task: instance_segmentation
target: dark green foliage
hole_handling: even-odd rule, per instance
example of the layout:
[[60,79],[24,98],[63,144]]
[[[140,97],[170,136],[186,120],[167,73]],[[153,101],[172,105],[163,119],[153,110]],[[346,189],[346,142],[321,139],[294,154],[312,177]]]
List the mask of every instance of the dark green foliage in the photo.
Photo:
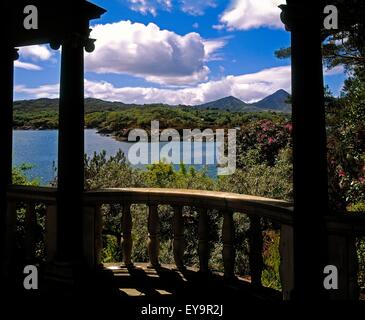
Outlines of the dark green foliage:
[[99,154],[95,153],[92,158],[85,156],[85,188],[89,190],[105,188],[116,188],[139,187],[145,186],[143,181],[142,172],[131,167],[127,162],[124,154],[120,151],[114,156],[107,158],[105,150]]
[[[24,259],[25,257],[24,247],[25,223],[25,204],[21,203],[17,203],[17,220],[16,227],[15,250],[15,258],[20,265],[25,263]],[[45,216],[45,205],[35,205],[35,211],[37,218],[37,223],[35,231],[36,248],[35,257],[35,261],[32,261],[32,263],[38,263],[44,259],[44,244]],[[13,184],[18,185],[38,186],[40,181],[34,180],[30,181],[26,178],[25,173],[33,166],[26,164],[18,167],[13,168]]]
[[[358,238],[356,242],[357,250],[357,254],[359,263],[358,276],[358,281],[359,285],[362,290],[365,290],[365,237],[361,237],[363,238]],[[365,214],[365,202],[359,202],[349,206],[348,210],[352,213],[356,213]]]
[[365,202],[365,97],[365,82],[362,78],[361,74],[355,74],[346,81],[343,96],[339,99],[327,98],[328,147],[329,169],[331,198],[333,207],[338,210],[345,210],[347,206],[359,202]]
[[[243,123],[256,118],[263,119],[270,118],[287,117],[287,115],[280,115],[281,108],[277,106],[285,102],[276,99],[265,104],[267,107],[257,108],[249,104],[244,108],[237,108],[238,99],[232,97],[223,99],[227,104],[222,108],[219,101],[210,103],[210,107],[167,106],[162,104],[140,105],[128,105],[118,102],[110,102],[94,99],[85,99],[85,124],[87,128],[94,128],[103,133],[112,133],[118,136],[123,136],[131,129],[135,128],[146,129],[150,128],[151,121],[160,120],[160,129],[173,128],[178,130],[186,128],[201,128],[234,127],[239,126]],[[37,99],[39,100],[21,101],[14,102],[14,127],[26,129],[56,129],[58,126],[58,99]],[[279,115],[265,109],[278,109]],[[231,104],[233,98],[234,100],[234,105]],[[273,107],[268,107],[271,103]],[[246,104],[241,101],[244,106]]]
[[283,48],[279,49],[274,52],[276,57],[280,59],[285,59],[290,57],[291,55],[291,49],[290,47],[288,48]]
[[[328,68],[332,68],[337,66],[344,65],[347,70],[353,70],[359,68],[364,68],[365,62],[365,22],[365,2],[361,0],[326,0],[324,4],[334,5],[338,8],[339,16],[339,30],[334,29],[330,30],[324,29],[322,31],[324,61]],[[289,58],[291,54],[290,48],[282,48],[274,52],[276,56],[281,59]]]
[[263,257],[265,268],[262,275],[262,282],[264,286],[277,289],[277,290],[281,290],[280,271],[280,254],[279,250],[280,234],[274,231],[265,231],[264,234],[264,244]]

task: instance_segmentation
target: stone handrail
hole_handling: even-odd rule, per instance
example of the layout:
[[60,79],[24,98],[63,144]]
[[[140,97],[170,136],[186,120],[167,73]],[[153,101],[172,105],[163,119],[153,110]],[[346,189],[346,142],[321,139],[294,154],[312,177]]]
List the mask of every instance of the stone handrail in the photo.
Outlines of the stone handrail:
[[[245,214],[249,217],[250,227],[248,234],[249,239],[249,259],[252,285],[261,287],[261,276],[263,268],[263,260],[262,256],[263,240],[261,218],[265,218],[281,226],[280,241],[281,268],[280,272],[284,298],[288,296],[289,292],[293,285],[293,204],[289,202],[261,197],[222,192],[194,190],[146,188],[122,188],[93,190],[84,192],[83,229],[83,251],[84,259],[92,269],[101,265],[100,257],[102,246],[102,226],[101,205],[119,204],[122,208],[121,228],[119,236],[121,243],[123,261],[127,267],[133,266],[132,255],[133,247],[132,234],[133,230],[131,204],[147,204],[148,220],[148,239],[147,248],[151,266],[156,268],[160,267],[159,258],[159,240],[160,226],[158,205],[170,205],[173,210],[173,251],[175,263],[178,269],[185,269],[184,258],[185,243],[184,238],[184,230],[183,207],[194,207],[199,214],[198,231],[198,253],[201,272],[209,272],[209,210],[214,209],[220,211],[223,217],[222,233],[224,274],[227,279],[235,279],[235,250],[234,246],[235,230],[233,215],[237,213]],[[56,208],[57,192],[56,188],[49,188],[25,186],[11,186],[8,190],[7,243],[12,243],[14,239],[14,232],[10,232],[16,221],[16,204],[20,202],[26,204],[26,214],[25,247],[26,257],[30,262],[34,256],[35,246],[34,229],[37,221],[35,205],[41,203],[47,206],[45,243],[47,259],[52,260],[56,251],[57,227],[57,212]],[[337,234],[365,235],[365,218],[360,216],[343,215],[327,217],[328,230]]]

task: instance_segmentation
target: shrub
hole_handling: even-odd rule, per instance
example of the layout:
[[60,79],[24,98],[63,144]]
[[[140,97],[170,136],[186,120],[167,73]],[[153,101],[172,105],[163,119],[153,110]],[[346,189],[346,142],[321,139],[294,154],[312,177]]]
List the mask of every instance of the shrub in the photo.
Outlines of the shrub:
[[262,282],[264,286],[272,288],[277,290],[281,290],[280,269],[280,254],[279,250],[280,234],[274,231],[264,232],[264,254],[263,252],[264,269],[262,275]]
[[[356,242],[358,261],[359,261],[358,280],[359,285],[364,291],[365,289],[365,239],[363,238],[358,238]],[[365,213],[365,202],[359,202],[349,206],[348,210],[351,212],[358,212]]]

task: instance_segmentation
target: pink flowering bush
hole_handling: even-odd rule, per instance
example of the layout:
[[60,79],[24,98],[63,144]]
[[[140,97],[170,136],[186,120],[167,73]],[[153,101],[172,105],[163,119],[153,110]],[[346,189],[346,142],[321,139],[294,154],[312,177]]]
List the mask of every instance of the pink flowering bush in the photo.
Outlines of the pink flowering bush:
[[328,152],[330,197],[332,207],[337,210],[346,210],[351,206],[358,203],[365,202],[365,82],[357,78],[351,78],[346,81],[343,98],[338,99],[334,99],[327,104],[327,120]]
[[275,165],[280,150],[291,146],[291,137],[292,127],[291,123],[285,123],[284,120],[275,122],[272,120],[259,120],[242,127],[238,134],[237,140],[238,142],[238,148],[237,153],[239,157],[238,162],[238,166],[242,168],[248,166],[245,162],[246,155],[253,150],[257,150],[257,164],[266,164],[270,166]]

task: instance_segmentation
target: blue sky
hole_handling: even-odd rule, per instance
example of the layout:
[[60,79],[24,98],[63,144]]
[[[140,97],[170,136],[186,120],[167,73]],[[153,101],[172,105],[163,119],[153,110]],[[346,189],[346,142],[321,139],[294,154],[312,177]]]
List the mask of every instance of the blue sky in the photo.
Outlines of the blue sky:
[[[92,37],[96,39],[96,50],[91,54],[85,54],[85,96],[128,103],[151,103],[160,102],[172,104],[198,104],[233,95],[247,102],[257,101],[281,88],[290,92],[290,60],[279,60],[274,55],[275,49],[290,46],[290,34],[284,30],[279,18],[280,11],[276,6],[284,1],[270,0],[94,0],[93,2],[108,10],[102,19],[92,22]],[[15,75],[15,100],[47,97],[51,98],[58,97],[60,57],[60,51],[53,51],[47,46],[20,48],[20,59],[16,62]],[[341,67],[326,72],[325,80],[335,94],[339,94],[345,76]]]

